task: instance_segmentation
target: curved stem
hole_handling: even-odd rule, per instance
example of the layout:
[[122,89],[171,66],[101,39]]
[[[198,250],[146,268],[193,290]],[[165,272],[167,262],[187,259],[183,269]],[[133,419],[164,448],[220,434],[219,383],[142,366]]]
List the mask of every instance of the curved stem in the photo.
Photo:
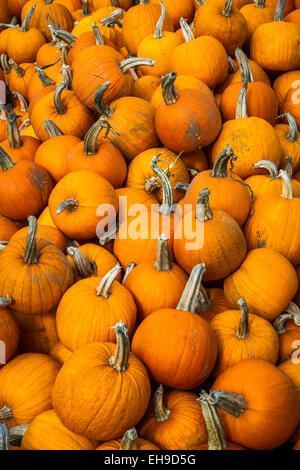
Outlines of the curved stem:
[[62,92],[68,88],[68,85],[63,80],[56,88],[53,97],[54,106],[57,114],[63,115],[64,114],[67,112],[67,109],[63,103],[61,98]]
[[12,298],[10,298],[7,294],[7,297],[0,298],[0,306],[1,308],[5,308],[12,303]]
[[44,71],[41,66],[37,66],[36,65],[35,70],[41,82],[44,87],[51,86],[53,86],[57,83],[51,79]]
[[235,73],[238,69],[238,67],[232,58],[233,57],[228,56],[228,60],[229,66],[228,73]]
[[10,58],[8,62],[10,66],[14,69],[19,77],[23,77],[25,74],[25,70],[21,67],[11,58]]
[[298,139],[298,131],[297,124],[294,118],[290,113],[286,112],[282,115],[285,116],[288,122],[289,126],[289,130],[287,134],[286,133],[286,138],[293,143],[297,141]]
[[0,148],[0,165],[3,171],[6,171],[14,167],[15,163],[12,161],[10,157],[5,150],[1,147]]
[[9,438],[8,429],[6,423],[2,422],[4,423],[0,423],[0,448],[1,452],[2,450],[6,451],[10,449],[9,442]]
[[206,270],[204,263],[195,265],[190,275],[186,285],[179,302],[176,308],[178,310],[187,311],[195,313],[198,313],[211,307],[211,302],[207,295],[205,290],[202,285],[202,278]]
[[16,96],[20,104],[20,111],[23,112],[27,112],[28,110],[28,104],[24,96],[19,93],[20,92],[14,91],[12,92],[13,96]]
[[14,149],[21,148],[23,144],[21,138],[18,127],[17,122],[17,118],[19,117],[16,113],[12,112],[7,115],[7,137],[9,144],[10,148]]
[[33,5],[25,18],[21,26],[20,31],[23,32],[27,32],[29,29],[29,24],[32,17],[36,8],[36,5]]
[[114,281],[115,281],[118,275],[121,271],[121,265],[118,263],[115,267],[110,270],[102,279],[100,283],[96,289],[96,295],[99,296],[104,297],[102,298],[107,299],[109,298],[111,294],[110,290]]
[[210,192],[208,188],[204,188],[200,193],[196,204],[195,214],[195,218],[200,222],[202,223],[208,220],[211,220],[213,216],[209,203],[209,198]]
[[233,149],[230,148],[229,145],[226,145],[225,149],[219,154],[214,164],[213,168],[211,172],[211,176],[214,177],[224,178],[228,176],[227,170],[227,166],[228,162],[230,159],[234,154]]
[[246,96],[247,92],[248,82],[246,79],[243,83],[241,90],[239,94],[236,110],[236,119],[248,117],[247,115]]
[[11,67],[9,63],[9,59],[7,55],[3,53],[3,54],[0,55],[0,63],[1,69],[2,69],[4,74],[6,75],[10,73],[12,67]]
[[89,16],[91,13],[89,2],[89,0],[83,0],[82,9],[82,16]]
[[271,179],[275,179],[278,175],[278,169],[274,163],[270,161],[266,160],[262,160],[258,162],[253,164],[253,167],[256,169],[267,169],[269,172]]
[[284,17],[284,12],[285,8],[286,0],[278,0],[275,11],[274,18],[274,22],[278,21],[282,21]]
[[161,81],[162,93],[164,101],[167,105],[175,104],[179,97],[178,96],[175,90],[175,81],[177,77],[177,75],[175,72],[171,72],[161,77]]
[[108,106],[104,103],[104,95],[105,91],[109,88],[111,82],[107,81],[106,81],[97,89],[95,93],[94,100],[95,107],[99,114],[103,116],[108,119],[112,116],[114,111]]
[[101,24],[105,25],[103,26],[114,28],[115,25],[118,25],[121,29],[122,27],[122,23],[121,23],[120,19],[115,16],[114,17],[115,13],[114,11],[112,14],[107,17],[100,20]]
[[50,138],[58,137],[63,135],[59,128],[56,125],[53,121],[49,120],[45,120],[44,125],[45,128]]
[[292,181],[291,180],[288,174],[285,170],[280,170],[278,176],[274,179],[282,179],[282,190],[281,197],[288,199],[293,199]]
[[232,15],[233,4],[233,0],[226,0],[225,3],[225,5],[222,11],[223,16],[227,17],[231,17]]
[[249,325],[248,321],[249,313],[248,307],[246,303],[243,299],[239,299],[237,302],[240,308],[240,321],[239,326],[236,332],[236,336],[240,339],[244,340],[248,338],[249,334]]
[[257,0],[256,3],[256,7],[259,8],[265,8],[265,0]]
[[59,39],[65,42],[71,47],[73,47],[74,44],[78,38],[70,33],[64,30],[60,30],[56,29],[54,31],[55,36]]
[[135,267],[136,265],[136,263],[132,262],[127,265],[126,271],[122,280],[122,285],[124,285],[125,284],[127,279],[129,275]]
[[109,363],[113,368],[119,372],[123,372],[127,370],[128,366],[128,362],[130,354],[130,345],[127,328],[124,322],[120,321],[114,326],[117,339],[117,343],[116,347],[115,356],[110,357]]
[[104,45],[105,43],[104,39],[101,33],[97,24],[98,23],[93,23],[92,27],[94,36],[95,38],[96,45]]
[[292,157],[290,156],[286,156],[286,163],[284,167],[284,171],[286,171],[290,179],[292,180],[293,174],[293,164]]
[[25,119],[20,126],[18,130],[19,130],[20,137],[21,136],[22,136],[24,132],[31,124],[29,118],[27,119]]
[[156,261],[155,266],[158,271],[169,271],[172,269],[172,265],[170,253],[168,244],[168,240],[165,234],[161,234],[159,237],[157,244]]
[[4,104],[0,103],[0,120],[7,120],[7,116],[8,114],[7,110]]
[[8,433],[9,435],[9,441],[10,445],[20,447],[22,439],[26,432],[29,426],[29,424],[22,424],[13,427],[9,429]]
[[291,302],[290,302],[286,309],[277,317],[273,323],[273,327],[274,327],[278,335],[280,335],[288,332],[288,330],[285,326],[285,323],[290,320],[293,320],[296,326],[300,326],[300,309],[295,303]]
[[180,20],[180,26],[185,42],[188,42],[195,39],[192,31],[187,22],[184,18],[181,17]]
[[112,226],[105,232],[104,232],[100,235],[98,235],[99,241],[100,246],[104,246],[109,242],[113,240],[115,240],[119,225],[117,222],[116,224],[112,224]]
[[163,399],[163,395],[164,391],[163,386],[161,383],[154,393],[153,402],[155,417],[157,422],[163,422],[169,419],[171,412],[165,405]]
[[63,44],[61,48],[61,61],[62,63],[60,72],[63,78],[63,82],[65,83],[66,89],[71,90],[72,90],[72,79],[73,79],[71,70],[68,61],[68,48],[66,44]]
[[129,69],[134,68],[138,66],[153,66],[157,63],[153,60],[145,58],[143,58],[133,57],[135,58],[129,58],[122,60],[124,61],[119,62],[119,66],[122,72],[125,74]]
[[244,52],[240,48],[236,48],[235,51],[235,56],[238,61],[240,70],[241,72],[241,76],[242,82],[246,81],[250,82],[254,82],[253,74],[252,71],[248,58]]
[[159,213],[163,215],[170,215],[170,211],[172,207],[173,203],[173,195],[172,186],[170,182],[169,178],[165,172],[157,166],[157,162],[164,161],[159,159],[160,153],[159,155],[154,156],[151,162],[151,168],[155,174],[156,174],[160,181],[163,193],[163,200],[159,210]]
[[84,154],[87,156],[91,156],[96,155],[98,150],[97,141],[98,136],[100,132],[103,128],[104,127],[102,118],[100,119],[94,123],[87,132],[84,138],[84,142],[83,146]]
[[248,405],[243,396],[224,391],[218,391],[220,390],[216,391],[210,392],[209,397],[209,401],[212,405],[216,406],[221,409],[234,416],[237,418],[242,414],[248,409]]
[[9,419],[13,419],[14,417],[12,409],[9,406],[5,405],[0,409],[0,421],[3,421]]
[[208,450],[225,450],[227,447],[225,436],[221,423],[219,415],[215,406],[211,404],[209,394],[202,390],[199,397],[197,401],[201,406],[202,412],[205,422],[208,438]]
[[29,216],[28,219],[29,226],[28,229],[26,241],[26,245],[23,257],[25,263],[29,265],[36,264],[38,263],[40,255],[39,254],[37,250],[36,240],[37,228],[38,228],[37,219],[33,216]]
[[138,450],[138,444],[137,446],[138,441],[138,437],[137,432],[135,428],[129,429],[131,430],[126,431],[121,441],[119,450]]
[[56,215],[58,215],[62,213],[63,211],[67,210],[70,212],[74,212],[79,207],[79,203],[77,199],[75,198],[67,198],[57,207],[56,211]]
[[97,274],[97,267],[96,263],[85,258],[81,251],[77,248],[73,247],[68,247],[67,252],[71,257],[75,265],[76,269],[79,274],[81,278],[88,278],[92,276],[96,276]]
[[163,37],[162,31],[162,27],[164,22],[165,16],[165,9],[164,5],[162,1],[160,1],[160,5],[162,10],[161,15],[156,25],[154,36],[155,39],[158,39]]

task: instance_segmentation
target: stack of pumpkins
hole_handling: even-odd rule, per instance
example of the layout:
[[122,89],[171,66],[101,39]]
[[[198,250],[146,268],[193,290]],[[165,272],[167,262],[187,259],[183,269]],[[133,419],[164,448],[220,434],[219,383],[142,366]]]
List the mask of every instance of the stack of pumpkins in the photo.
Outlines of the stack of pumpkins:
[[[300,0],[285,0],[145,0],[2,0],[0,7],[0,78],[6,85],[7,102],[0,109],[0,448],[15,450],[136,450],[275,449],[284,445],[300,450]],[[137,221],[136,204],[143,208]]]

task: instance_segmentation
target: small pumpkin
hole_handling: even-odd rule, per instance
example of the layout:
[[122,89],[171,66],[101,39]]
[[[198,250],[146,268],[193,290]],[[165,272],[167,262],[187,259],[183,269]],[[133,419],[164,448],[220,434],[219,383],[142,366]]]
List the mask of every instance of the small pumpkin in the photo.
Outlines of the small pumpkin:
[[274,321],[273,325],[278,335],[279,339],[279,363],[291,359],[292,354],[298,346],[297,342],[299,338],[300,324],[300,308],[295,304],[292,301],[284,310]]
[[271,5],[266,5],[266,0],[259,0],[254,3],[248,3],[241,8],[240,12],[244,17],[246,21],[247,25],[247,31],[246,44],[249,45],[251,39],[253,34],[258,27],[262,24],[272,22],[274,18],[275,8]]
[[13,221],[8,218],[1,215],[0,216],[0,240],[3,241],[9,241],[12,236],[16,233],[18,229],[17,225]]
[[148,451],[153,450],[159,450],[159,448],[151,442],[145,439],[139,437],[135,428],[129,429],[131,430],[126,431],[121,440],[120,439],[108,441],[98,446],[96,450],[120,450],[122,451],[131,450],[129,451],[138,450]]
[[293,173],[300,170],[300,138],[296,122],[292,115],[288,113],[283,113],[289,124],[278,124],[274,127],[279,137],[284,157],[282,158],[280,167],[283,169],[286,163],[286,158],[283,158],[288,155],[292,157],[293,169]]

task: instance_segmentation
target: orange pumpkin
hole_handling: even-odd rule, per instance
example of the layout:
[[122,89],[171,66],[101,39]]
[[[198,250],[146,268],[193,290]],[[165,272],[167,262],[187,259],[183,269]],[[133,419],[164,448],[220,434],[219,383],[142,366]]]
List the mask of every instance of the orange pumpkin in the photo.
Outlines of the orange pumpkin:
[[19,338],[19,329],[17,323],[10,312],[7,307],[10,303],[12,299],[6,298],[0,298],[0,344],[6,348],[4,352],[5,356],[4,359],[2,353],[0,363],[0,368],[12,358],[17,349]]
[[300,82],[300,71],[298,70],[293,70],[295,71],[291,71],[283,73],[282,73],[275,79],[273,83],[273,87],[275,94],[276,94],[279,105],[281,107],[290,88],[296,88],[297,86]]
[[[61,250],[65,254],[67,250],[67,243],[65,238],[61,232],[57,228],[48,226],[47,225],[43,225],[39,222],[37,230],[37,238],[41,238],[51,243]],[[16,232],[11,238],[11,241],[20,240],[26,235],[28,231],[28,227],[23,227]]]
[[14,222],[8,218],[1,215],[0,216],[0,240],[3,241],[9,241],[12,236],[17,232],[18,228]]
[[240,9],[240,13],[244,16],[247,24],[247,31],[246,44],[249,45],[251,39],[253,34],[258,27],[262,24],[272,22],[274,17],[275,10],[275,6],[270,5],[266,5],[266,0],[259,0],[253,4],[252,2],[245,5]]
[[135,427],[125,432],[122,439],[108,441],[98,446],[96,450],[122,450],[120,451],[129,450],[141,450],[146,451],[155,450],[159,450],[159,448],[151,442],[145,439],[138,437]]
[[279,359],[278,357],[280,363],[287,360],[291,358],[293,354],[298,347],[298,342],[300,327],[300,308],[295,304],[292,301],[279,316],[275,320],[273,324],[279,338]]
[[65,347],[60,341],[56,341],[53,345],[49,352],[49,356],[56,360],[58,362],[62,365],[63,364],[69,359],[72,354],[72,352]]

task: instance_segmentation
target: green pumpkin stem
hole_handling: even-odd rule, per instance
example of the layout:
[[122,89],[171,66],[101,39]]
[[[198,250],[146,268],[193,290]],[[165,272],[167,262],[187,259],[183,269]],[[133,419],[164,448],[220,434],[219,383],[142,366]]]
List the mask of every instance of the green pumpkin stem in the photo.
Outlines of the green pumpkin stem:
[[138,445],[138,436],[137,432],[135,428],[129,429],[131,430],[126,431],[122,438],[119,450],[139,450]]
[[93,32],[95,39],[96,45],[104,45],[105,43],[104,39],[102,35],[96,22],[92,24]]
[[79,205],[79,203],[77,199],[75,198],[67,198],[60,204],[59,205],[56,210],[56,215],[58,215],[62,213],[63,211],[68,210],[69,212],[73,212],[78,209]]
[[206,428],[208,437],[208,450],[227,450],[227,445],[224,432],[222,427],[220,418],[216,408],[211,402],[209,394],[202,390],[199,397],[197,401],[201,406],[203,417],[205,421]]
[[163,192],[163,200],[159,210],[159,213],[163,215],[169,215],[173,204],[173,195],[172,186],[169,179],[168,175],[160,168],[156,164],[160,162],[159,157],[162,154],[158,154],[153,157],[151,164],[151,168],[157,176],[160,181],[160,186]]
[[224,7],[222,11],[223,16],[227,17],[231,17],[232,16],[233,4],[233,0],[226,0],[225,3]]
[[293,199],[293,194],[292,183],[291,179],[288,174],[285,170],[280,170],[278,176],[274,179],[282,179],[282,190],[281,197],[287,199]]
[[246,98],[247,92],[248,82],[246,79],[243,83],[240,93],[238,98],[236,110],[236,119],[248,117],[247,112]]
[[75,267],[80,277],[84,279],[87,278],[94,276],[97,276],[97,264],[93,261],[91,261],[84,257],[84,256],[81,251],[77,248],[73,247],[68,247],[67,250],[68,255],[71,256],[72,259],[75,265]]
[[50,139],[55,137],[62,136],[63,134],[53,121],[49,120],[45,120],[44,125],[45,129],[48,134],[50,138]]
[[29,29],[29,24],[32,17],[36,8],[36,5],[33,5],[25,18],[21,26],[20,31],[23,32],[27,32]]
[[0,409],[0,422],[6,420],[15,418],[14,417],[13,412],[11,408],[9,406],[5,405]]
[[165,17],[165,9],[164,5],[161,0],[160,3],[160,5],[162,10],[161,15],[157,23],[155,28],[154,37],[155,39],[159,39],[163,37],[162,29]]
[[235,56],[238,61],[239,67],[241,72],[241,76],[242,82],[247,81],[248,83],[250,82],[254,82],[254,79],[252,69],[247,56],[246,55],[240,48],[236,48],[235,51]]
[[278,0],[275,11],[274,18],[274,22],[281,21],[283,21],[284,15],[285,17],[284,13],[286,2],[286,0]]
[[120,321],[112,328],[115,328],[115,332],[117,337],[117,341],[115,353],[115,356],[110,357],[109,363],[113,368],[119,372],[123,372],[127,370],[128,366],[128,362],[130,354],[130,345],[127,328],[124,322]]
[[226,146],[223,151],[219,154],[214,164],[213,168],[211,172],[211,176],[213,177],[226,178],[228,174],[227,169],[228,161],[233,157],[234,153],[232,149],[227,145]]
[[154,410],[155,418],[157,422],[163,422],[168,420],[170,416],[171,412],[170,409],[167,408],[164,403],[163,396],[164,391],[163,386],[161,383],[158,388],[156,390],[154,394],[153,401]]
[[185,42],[188,42],[195,39],[194,35],[186,20],[185,19],[181,17],[180,20],[180,26]]
[[210,192],[207,188],[203,188],[200,193],[196,204],[195,213],[195,217],[198,221],[202,223],[213,218],[213,216],[209,203],[209,198]]
[[5,150],[1,147],[0,148],[0,165],[3,171],[6,171],[14,167],[15,165],[15,164]]
[[28,229],[26,241],[26,245],[23,257],[25,263],[29,265],[37,264],[40,256],[37,249],[36,241],[37,227],[38,229],[37,219],[33,216],[29,216],[28,219],[29,226]]
[[96,90],[94,98],[94,102],[96,110],[98,111],[100,115],[106,117],[104,118],[108,119],[112,116],[114,111],[108,106],[104,103],[104,95],[105,91],[109,88],[111,82],[107,81],[106,81]]
[[248,338],[249,334],[249,312],[248,307],[246,303],[243,299],[239,299],[237,302],[240,308],[240,322],[236,332],[236,336],[240,339],[244,340]]
[[122,285],[125,285],[127,279],[130,274],[135,267],[136,265],[136,263],[132,262],[127,265],[126,271],[122,280]]
[[271,179],[275,179],[278,175],[278,169],[276,165],[272,162],[267,160],[261,160],[258,162],[253,164],[253,167],[256,169],[267,169],[270,175]]
[[110,290],[114,281],[115,281],[117,277],[121,271],[121,266],[119,263],[113,268],[102,278],[100,283],[96,289],[96,295],[99,296],[103,297],[104,299],[108,299],[111,294]]
[[195,265],[190,275],[186,285],[176,309],[183,311],[188,311],[194,313],[198,313],[202,311],[206,310],[210,308],[212,304],[202,284],[202,278],[206,270],[204,263]]
[[7,138],[9,143],[9,147],[13,149],[21,148],[23,144],[18,127],[17,122],[18,117],[20,117],[14,112],[12,112],[7,115]]
[[273,327],[274,327],[278,335],[284,334],[288,332],[288,329],[284,326],[287,321],[293,320],[296,326],[300,326],[300,309],[295,303],[291,302],[290,302],[286,309],[277,317],[273,323]]
[[165,234],[161,234],[158,239],[157,246],[156,261],[155,266],[158,271],[169,271],[172,269],[172,265],[169,247],[168,242],[168,240]]
[[162,93],[164,101],[167,105],[175,104],[179,97],[178,96],[175,90],[175,86],[174,83],[177,77],[177,75],[174,71],[162,76]]
[[242,414],[248,409],[248,405],[243,396],[224,391],[217,390],[210,393],[209,398],[211,404],[217,407],[238,418]]

